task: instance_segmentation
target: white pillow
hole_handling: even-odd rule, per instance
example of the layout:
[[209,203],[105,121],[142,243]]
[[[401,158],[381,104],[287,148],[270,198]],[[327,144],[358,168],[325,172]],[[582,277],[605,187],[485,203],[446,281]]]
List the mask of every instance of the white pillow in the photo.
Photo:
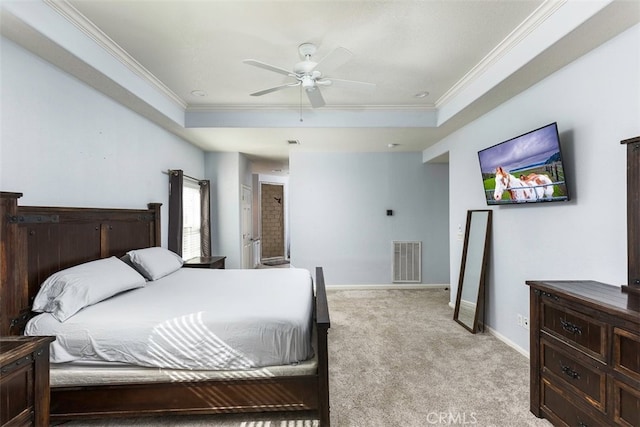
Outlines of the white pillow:
[[149,280],[156,280],[165,276],[181,268],[183,264],[182,258],[175,253],[167,249],[160,247],[147,248],[130,251],[127,254],[130,258],[131,263],[135,266],[137,270]]
[[54,273],[43,282],[34,300],[32,310],[36,312],[49,312],[62,323],[85,307],[99,302],[121,292],[136,288],[143,287],[146,283],[144,277],[116,257],[111,257],[82,264]]

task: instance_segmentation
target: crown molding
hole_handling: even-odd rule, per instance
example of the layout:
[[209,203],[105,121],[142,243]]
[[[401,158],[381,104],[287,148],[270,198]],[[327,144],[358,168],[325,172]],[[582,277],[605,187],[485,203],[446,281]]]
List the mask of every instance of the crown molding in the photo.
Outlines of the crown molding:
[[470,84],[482,75],[504,56],[513,49],[565,4],[569,0],[546,0],[519,25],[501,42],[493,49],[477,64],[470,70],[444,94],[435,102],[435,107],[439,108],[456,96]]
[[43,0],[44,3],[63,17],[90,38],[101,48],[126,66],[126,67],[183,109],[186,109],[187,105],[185,101],[172,91],[150,72],[96,26],[81,13],[69,3],[65,0]]
[[196,105],[187,105],[185,112],[234,112],[252,110],[277,111],[332,111],[391,111],[424,112],[431,113],[437,111],[436,107],[432,104],[418,106],[368,105],[344,105],[326,106],[316,109],[306,106],[300,107],[300,105],[282,105],[278,106],[270,105],[231,105],[209,104],[200,104]]

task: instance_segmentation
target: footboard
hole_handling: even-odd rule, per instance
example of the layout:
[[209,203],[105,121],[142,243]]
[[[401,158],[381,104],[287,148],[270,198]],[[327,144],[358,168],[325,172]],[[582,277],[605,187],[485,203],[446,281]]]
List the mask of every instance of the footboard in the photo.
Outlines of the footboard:
[[330,321],[324,276],[322,267],[316,267],[316,289],[315,312],[315,325],[317,329],[318,370],[318,393],[319,399],[318,406],[318,410],[321,426],[330,426],[329,388],[328,355],[328,330],[330,327]]

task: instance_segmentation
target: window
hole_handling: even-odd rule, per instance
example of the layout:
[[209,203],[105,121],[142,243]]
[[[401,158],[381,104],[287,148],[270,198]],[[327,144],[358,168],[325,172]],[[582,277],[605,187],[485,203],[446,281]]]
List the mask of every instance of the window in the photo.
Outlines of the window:
[[186,260],[195,257],[201,256],[201,207],[200,184],[185,179],[183,187],[183,231],[182,254],[182,258]]
[[179,255],[185,260],[195,257],[211,255],[210,210],[210,182],[206,180],[200,180],[184,175],[182,170],[169,170],[169,210],[168,233],[168,249]]

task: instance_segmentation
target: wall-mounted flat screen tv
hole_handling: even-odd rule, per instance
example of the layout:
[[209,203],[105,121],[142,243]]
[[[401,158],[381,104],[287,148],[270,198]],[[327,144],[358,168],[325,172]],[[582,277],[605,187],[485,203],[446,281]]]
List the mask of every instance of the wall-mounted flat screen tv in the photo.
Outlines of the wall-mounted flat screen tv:
[[514,204],[565,201],[569,200],[569,195],[565,179],[565,168],[563,163],[557,126],[555,122],[550,124],[482,150],[478,152],[486,200],[488,205]]

